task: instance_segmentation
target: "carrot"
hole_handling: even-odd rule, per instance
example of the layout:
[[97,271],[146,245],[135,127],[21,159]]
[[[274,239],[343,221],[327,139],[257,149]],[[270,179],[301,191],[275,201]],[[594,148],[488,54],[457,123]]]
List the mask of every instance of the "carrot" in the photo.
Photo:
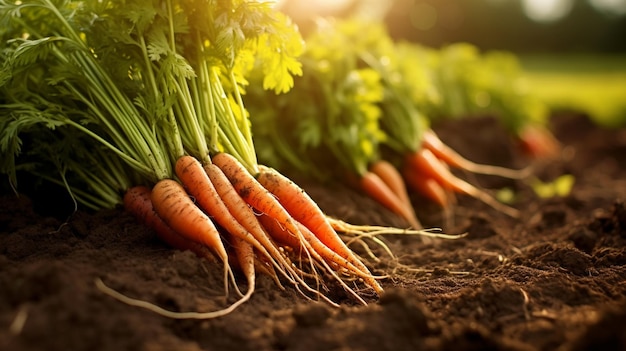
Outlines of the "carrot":
[[[176,181],[169,179],[163,179],[156,184],[150,195],[150,190],[144,187],[130,188],[125,197],[125,205],[131,213],[136,214],[147,223],[163,223],[173,233],[180,233],[185,242],[200,243],[212,249],[224,263],[225,269],[225,282],[230,269],[228,262],[228,255],[215,226],[211,221],[190,199],[182,186]],[[249,251],[243,247],[237,250],[242,251],[240,263],[249,283],[248,291],[245,295],[229,306],[221,310],[209,312],[178,312],[167,310],[149,302],[128,297],[109,287],[100,279],[96,279],[96,287],[104,293],[128,305],[144,308],[165,317],[176,319],[210,319],[224,316],[230,313],[249,299],[254,289],[254,269],[251,277],[248,262],[242,258],[249,256]],[[150,211],[150,202],[153,207],[152,212],[158,214],[154,218]],[[149,193],[151,201],[146,200]],[[177,238],[176,243],[180,242]]]
[[206,164],[203,168],[216,190],[220,198],[233,218],[240,223],[240,225],[266,249],[271,257],[280,257],[281,255],[272,241],[259,222],[253,210],[243,199],[237,192],[226,176],[216,164]]
[[392,164],[384,160],[378,160],[370,165],[369,171],[375,174],[394,192],[404,205],[406,213],[411,214],[407,219],[414,229],[420,229],[423,227],[415,214],[412,204],[407,191],[406,185],[401,174],[398,171]]
[[[303,244],[310,250],[314,252],[319,259],[323,258],[338,269],[342,268],[354,275],[362,278],[368,280],[374,277],[370,274],[362,271],[337,253],[333,251],[325,245],[307,228],[303,224],[299,223],[298,224],[305,240],[304,243],[280,226],[276,221],[265,215],[261,215],[259,219],[265,228],[272,233],[272,237],[279,242],[296,250],[301,250]],[[383,293],[378,283],[373,285],[378,289],[377,293]]]
[[226,176],[216,164],[206,164],[203,168],[229,212],[262,247],[261,251],[264,253],[264,257],[268,259],[279,271],[284,276],[292,282],[295,275],[289,263],[284,259],[283,255],[278,249],[272,239],[259,222],[257,216],[252,209],[242,198],[237,192]]
[[[219,153],[212,157],[213,164],[218,167],[226,177],[237,193],[247,204],[273,218],[282,226],[302,240],[304,240],[295,220],[291,216],[282,206],[275,197],[256,180],[244,167],[238,160],[231,155],[226,153]],[[293,285],[298,289],[300,285],[305,289],[317,295],[331,304],[336,306],[336,304],[318,291],[313,289],[307,284],[296,274],[292,277],[301,284]]]
[[[292,181],[278,172],[271,168],[259,165],[260,172],[257,177],[257,180],[276,197],[293,218],[307,228],[326,246],[360,270],[364,274],[371,275],[370,271],[356,255],[349,249],[329,223],[326,216],[319,207],[309,196],[306,192]],[[378,285],[371,286],[376,290],[382,290]]]
[[188,193],[194,197],[198,206],[211,216],[217,223],[232,235],[245,240],[253,245],[269,257],[271,257],[249,232],[244,228],[230,212],[202,165],[196,158],[189,156],[181,156],[177,161],[175,167],[175,171]]
[[195,197],[198,206],[208,213],[222,227],[232,236],[244,240],[251,245],[276,267],[281,274],[291,282],[295,284],[294,278],[295,274],[291,266],[271,241],[269,237],[262,229],[251,208],[238,196],[233,187],[216,165],[208,164],[203,167],[198,160],[190,156],[183,156],[178,159],[175,169],[176,173],[191,195]]
[[447,227],[451,227],[453,223],[453,217],[452,208],[455,202],[454,193],[448,188],[444,188],[441,184],[431,177],[426,177],[418,170],[411,170],[406,168],[403,172],[403,176],[407,181],[407,183],[411,189],[440,206],[442,210],[442,219]]
[[[347,292],[356,297],[359,302],[366,304],[364,300],[351,288],[344,283],[343,281],[334,271],[340,267],[344,268],[347,272],[362,278],[369,285],[373,287],[378,294],[382,294],[382,289],[371,274],[365,274],[323,244],[311,231],[299,222],[299,226],[306,240],[301,241],[286,230],[277,221],[266,215],[261,215],[260,220],[265,228],[269,231],[276,240],[283,243],[296,250],[308,250],[312,258],[327,268],[327,272],[339,282]],[[329,266],[334,265],[334,269]]]
[[248,288],[245,295],[241,298],[244,302],[249,300],[255,289],[256,279],[255,260],[256,262],[253,245],[236,235],[231,235],[229,238],[229,242],[233,247],[238,264],[238,266],[246,278]]
[[532,158],[540,159],[551,158],[558,156],[561,146],[559,142],[549,130],[544,127],[535,125],[527,125],[517,134],[523,151]]
[[372,163],[369,167],[369,171],[379,176],[388,186],[402,201],[410,204],[410,199],[403,178],[394,165],[387,161],[382,159]]
[[245,168],[236,158],[227,153],[218,153],[212,157],[212,162],[219,167],[241,197],[244,201],[254,208],[266,214],[275,219],[288,230],[294,234],[298,234],[299,230],[294,220],[273,195],[273,194],[261,185]]
[[211,219],[198,207],[192,201],[181,184],[171,179],[162,179],[153,187],[151,197],[155,212],[174,230],[190,240],[203,244],[210,248],[222,261],[224,265],[224,274],[225,290],[228,291],[228,287],[227,283],[229,274],[232,275],[232,271],[228,263],[228,256],[218,231]]
[[403,171],[403,176],[409,187],[426,198],[432,201],[443,208],[448,208],[451,204],[446,191],[436,180],[431,177],[425,177],[422,173],[417,170],[413,170],[407,167]]
[[[263,274],[269,276],[276,284],[281,290],[285,290],[285,289],[278,276],[272,264],[265,260],[265,257],[261,255],[253,248],[254,260],[254,271],[258,274]],[[242,266],[239,260],[238,254],[231,241],[229,240],[231,245],[228,245],[229,263],[232,269],[239,272],[243,272]],[[243,240],[247,245],[251,245],[251,244],[242,239],[239,238],[239,240]]]
[[425,177],[429,177],[437,181],[444,188],[448,187],[456,192],[465,194],[473,197],[498,210],[512,217],[519,218],[519,211],[503,204],[499,202],[488,194],[452,174],[448,168],[428,149],[423,148],[414,153],[407,155],[405,165],[409,169],[405,172],[421,172]]
[[142,186],[136,186],[127,190],[123,199],[125,209],[143,224],[155,231],[158,237],[170,246],[182,250],[188,250],[195,253],[198,256],[213,261],[216,259],[207,247],[185,237],[176,232],[161,219],[154,210],[151,199],[151,191],[148,187]]
[[428,130],[423,133],[422,144],[423,147],[429,150],[438,158],[450,166],[468,171],[474,173],[489,175],[499,176],[512,179],[520,179],[528,177],[532,171],[531,167],[518,170],[497,166],[475,163],[465,158],[441,141],[433,130]]
[[387,185],[379,176],[372,172],[366,172],[359,180],[359,186],[365,193],[406,220],[414,229],[420,229],[421,225],[417,219],[412,207],[406,206],[403,202]]

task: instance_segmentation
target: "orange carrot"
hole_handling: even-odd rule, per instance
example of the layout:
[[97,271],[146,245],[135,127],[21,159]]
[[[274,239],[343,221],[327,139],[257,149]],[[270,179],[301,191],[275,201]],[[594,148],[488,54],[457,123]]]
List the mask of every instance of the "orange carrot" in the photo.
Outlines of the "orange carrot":
[[375,174],[394,192],[404,205],[406,213],[411,216],[407,219],[414,229],[420,229],[423,227],[416,216],[410,199],[407,190],[406,185],[401,174],[398,171],[392,164],[384,160],[378,160],[370,165],[369,171]]
[[[161,239],[170,246],[180,250],[189,250],[199,256],[215,262],[215,258],[208,247],[188,239],[175,232],[157,215],[153,208],[150,196],[152,191],[147,187],[143,186],[136,186],[127,190],[124,197],[124,203],[125,209],[138,219],[141,223],[154,230]],[[279,287],[283,288],[274,271],[253,254],[251,254],[249,247],[251,247],[249,243],[242,244],[240,239],[233,236],[230,241],[235,249],[234,254],[235,262],[230,262],[245,274],[249,286],[253,286],[255,278],[250,276],[250,274],[254,275],[255,270],[262,272],[273,278]],[[249,267],[248,257],[252,257],[253,261],[254,267]]]
[[404,202],[410,204],[410,199],[403,179],[401,175],[396,168],[390,162],[381,159],[372,163],[369,167],[369,171],[378,175],[399,198]]
[[263,225],[271,234],[276,240],[285,244],[297,251],[307,250],[312,258],[326,267],[328,272],[332,276],[352,295],[356,297],[361,303],[366,304],[352,288],[348,287],[338,275],[334,271],[341,267],[349,273],[361,278],[369,285],[374,288],[378,294],[382,294],[382,288],[371,274],[365,274],[323,244],[310,230],[300,223],[298,223],[301,230],[306,240],[301,241],[286,230],[276,221],[270,217],[265,215],[261,215],[260,220]]
[[255,267],[255,255],[253,246],[248,242],[237,236],[232,235],[228,238],[231,245],[232,245],[237,259],[238,265],[245,277],[248,285],[246,293],[242,298],[243,301],[249,300],[255,289],[256,274]]
[[310,230],[300,223],[298,225],[306,242],[303,242],[280,226],[278,222],[265,215],[260,215],[259,219],[262,224],[268,231],[272,233],[272,237],[277,241],[297,251],[301,251],[304,243],[306,247],[337,268],[342,268],[361,278],[368,279],[372,278],[372,274],[366,274],[356,267],[346,259],[342,257],[322,243]]
[[403,202],[387,185],[379,176],[371,172],[367,172],[362,175],[359,181],[359,186],[366,194],[406,220],[414,229],[421,229],[421,224],[419,224],[412,207],[405,206]]
[[[320,241],[334,252],[338,254],[367,275],[371,275],[370,271],[356,255],[349,249],[329,223],[325,215],[319,207],[309,196],[306,192],[292,181],[278,172],[268,167],[259,166],[261,171],[257,177],[258,181],[275,196],[296,221],[302,224],[312,232]],[[376,290],[381,290],[379,286],[371,286]]]
[[202,166],[198,160],[190,156],[183,156],[178,159],[175,169],[176,173],[191,195],[195,197],[198,206],[208,213],[212,218],[232,236],[244,240],[263,255],[286,278],[292,283],[296,283],[293,279],[294,275],[290,265],[271,241],[269,237],[262,229],[252,210],[237,194],[226,178],[216,165],[210,164]]
[[407,155],[406,160],[406,167],[410,167],[408,171],[422,172],[425,177],[429,177],[435,180],[445,188],[447,187],[456,192],[465,194],[473,197],[498,210],[512,217],[519,218],[519,211],[503,204],[499,202],[487,193],[477,188],[452,174],[442,161],[437,158],[430,150],[423,148],[414,153]]
[[518,137],[522,147],[522,150],[528,155],[533,158],[540,159],[551,158],[558,156],[561,146],[559,142],[551,132],[546,127],[535,125],[528,125],[519,132]]
[[[304,218],[316,228],[324,226],[303,213],[321,218],[337,241],[344,247],[344,251],[351,254],[346,257],[336,250],[337,244],[328,247],[350,261],[363,273],[371,274],[365,266],[347,247],[328,223],[321,211],[302,189],[286,178],[289,182],[278,187],[280,194],[274,193],[258,180],[251,175],[236,158],[226,153],[219,153],[212,158],[213,163],[219,167],[238,193],[249,205],[275,220],[289,232],[296,236],[302,243],[307,255],[311,255],[303,235],[297,223]],[[297,197],[295,202],[301,204],[297,210],[286,205],[292,205],[293,201],[288,200],[290,194]],[[301,203],[304,198],[308,199],[308,211],[306,204]],[[306,223],[301,223],[318,235],[318,232],[313,231]],[[311,206],[318,210],[311,213]],[[258,179],[264,179],[262,171]],[[320,297],[327,299],[322,293]],[[308,257],[312,264],[312,257]],[[285,199],[288,203],[282,203]],[[322,238],[318,236],[323,243]]]
[[297,222],[301,223],[306,227],[326,245],[341,256],[347,259],[352,263],[358,266],[354,261],[360,261],[341,239],[328,222],[324,213],[305,191],[292,181],[275,170],[271,168],[263,166],[259,166],[261,171],[257,177],[258,182],[266,189],[277,198],[280,203]]
[[259,222],[257,216],[249,205],[239,195],[228,179],[218,166],[214,164],[208,164],[204,166],[204,170],[213,184],[219,196],[228,210],[232,215],[251,236],[264,248],[259,250],[265,253],[264,257],[270,261],[282,274],[292,282],[294,274],[289,263],[284,259],[283,255],[278,249],[272,239]]
[[499,176],[514,179],[521,179],[530,175],[532,168],[527,168],[519,170],[496,166],[476,163],[465,158],[448,146],[442,142],[433,130],[428,130],[423,133],[422,144],[423,147],[429,150],[438,158],[452,167],[462,169],[470,172],[482,174]]
[[154,230],[160,239],[170,246],[182,250],[188,250],[195,253],[198,256],[213,261],[216,259],[207,247],[180,235],[165,223],[157,214],[154,210],[151,199],[151,191],[148,187],[142,186],[136,186],[127,190],[124,196],[124,207],[129,212],[143,224]]
[[277,199],[254,178],[236,158],[227,153],[218,153],[212,157],[212,162],[221,169],[241,198],[252,207],[266,214],[275,219],[288,230],[295,234],[299,234],[299,230],[294,220]]
[[[162,179],[153,188],[150,197],[155,212],[169,228],[190,241],[200,243],[212,249],[224,263],[225,271],[225,283],[227,280],[227,275],[232,272],[228,263],[228,256],[218,231],[207,215],[193,203],[184,189],[178,182],[170,179]],[[116,299],[129,305],[144,308],[163,316],[176,319],[210,319],[227,315],[249,299],[254,289],[254,278],[249,275],[254,276],[254,271],[250,272],[249,261],[243,261],[243,255],[248,255],[249,251],[245,248],[241,248],[242,254],[242,269],[249,280],[248,293],[229,306],[221,310],[210,312],[174,312],[162,308],[149,302],[128,297],[106,286],[100,279],[96,279],[96,285],[99,290]],[[128,203],[146,203],[142,198],[147,192],[142,187],[128,194]],[[132,212],[140,210],[134,210],[130,206]]]
[[441,207],[442,211],[442,219],[447,227],[451,227],[453,223],[453,218],[452,207],[455,202],[454,193],[448,188],[444,188],[441,184],[431,177],[426,177],[418,170],[407,169],[403,170],[403,175],[411,189],[419,194],[432,201]]
[[406,167],[403,172],[403,176],[410,188],[443,208],[448,208],[450,205],[449,198],[446,193],[446,191],[436,180],[431,177],[425,177],[422,173],[417,170],[412,170]]
[[232,235],[243,239],[252,244],[259,250],[270,257],[269,253],[265,250],[249,232],[244,228],[230,212],[202,165],[196,158],[189,156],[182,156],[177,161],[175,167],[176,174],[180,179],[189,194],[195,198],[197,205],[207,213],[222,227]]
[[271,257],[281,256],[271,239],[260,224],[256,215],[252,209],[237,192],[226,176],[216,164],[206,164],[203,168],[216,190],[223,203],[234,218],[237,221],[269,252]]
[[[295,221],[270,192],[261,185],[244,167],[236,158],[226,153],[219,153],[212,157],[213,164],[218,167],[226,177],[237,193],[247,204],[271,217],[277,221],[284,227],[302,240],[302,235]],[[301,284],[293,285],[297,288],[301,287],[317,295],[331,304],[337,305],[318,291],[313,289],[309,286],[296,274],[291,276]]]
[[218,231],[211,219],[198,207],[192,201],[181,184],[171,179],[161,179],[152,189],[151,199],[155,210],[159,217],[175,231],[181,235],[191,240],[207,246],[221,259],[224,265],[224,278],[226,292],[228,288],[227,282],[229,274],[233,275],[228,262],[228,256]]

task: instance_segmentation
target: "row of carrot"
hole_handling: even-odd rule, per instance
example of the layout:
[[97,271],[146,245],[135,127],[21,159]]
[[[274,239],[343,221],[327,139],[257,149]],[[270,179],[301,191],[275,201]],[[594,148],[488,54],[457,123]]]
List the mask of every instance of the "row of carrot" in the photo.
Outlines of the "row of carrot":
[[472,196],[515,218],[518,214],[517,210],[499,202],[485,191],[457,177],[450,168],[520,179],[530,176],[531,168],[516,170],[471,162],[443,143],[429,125],[439,119],[490,113],[500,117],[506,127],[533,152],[534,157],[553,157],[558,151],[558,144],[546,127],[547,109],[520,87],[520,73],[515,66],[514,56],[504,53],[494,53],[481,57],[475,47],[468,44],[457,44],[437,50],[410,43],[393,41],[381,23],[352,19],[330,20],[318,22],[318,28],[305,39],[307,45],[302,57],[303,75],[296,78],[294,89],[283,95],[272,95],[251,87],[246,95],[259,156],[264,163],[310,175],[321,181],[341,181],[354,186],[402,217],[414,228],[422,228],[407,194],[407,188],[439,204],[449,217],[456,193]]

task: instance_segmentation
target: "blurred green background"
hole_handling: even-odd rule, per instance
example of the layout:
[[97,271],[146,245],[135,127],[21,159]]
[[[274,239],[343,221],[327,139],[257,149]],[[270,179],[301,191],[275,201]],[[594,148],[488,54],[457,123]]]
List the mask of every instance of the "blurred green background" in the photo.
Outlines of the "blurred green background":
[[278,5],[298,23],[304,34],[310,29],[317,16],[358,16],[378,19],[385,22],[391,35],[398,40],[407,40],[436,48],[450,43],[468,42],[483,50],[502,50],[511,51],[518,55],[528,79],[536,94],[554,110],[571,110],[588,114],[600,124],[610,126],[626,126],[626,0],[316,0],[281,0]]

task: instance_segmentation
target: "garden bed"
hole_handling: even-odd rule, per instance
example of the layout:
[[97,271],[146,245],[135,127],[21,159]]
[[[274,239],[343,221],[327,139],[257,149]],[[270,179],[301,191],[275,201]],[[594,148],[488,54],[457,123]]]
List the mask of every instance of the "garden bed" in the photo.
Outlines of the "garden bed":
[[[259,277],[257,290],[250,301],[226,317],[205,321],[168,319],[142,309],[123,304],[98,290],[94,282],[97,278],[126,295],[150,301],[168,309],[209,311],[224,306],[221,268],[191,254],[170,249],[120,208],[92,213],[79,211],[66,220],[57,206],[43,196],[17,198],[7,193],[0,200],[0,350],[451,350],[617,350],[626,348],[623,330],[626,320],[626,175],[626,129],[607,130],[596,127],[583,115],[555,115],[551,126],[564,147],[563,159],[537,164],[535,173],[546,182],[566,173],[576,177],[571,193],[566,197],[538,198],[528,184],[487,177],[468,178],[474,183],[490,188],[510,187],[517,194],[514,206],[522,211],[522,218],[512,219],[472,199],[460,197],[452,223],[444,229],[450,233],[469,233],[463,239],[424,242],[417,237],[400,235],[385,237],[389,246],[397,256],[396,262],[377,249],[381,262],[369,262],[375,273],[390,276],[382,281],[386,293],[379,299],[365,295],[370,305],[361,307],[345,296],[340,287],[329,286],[329,295],[342,303],[340,309],[304,299],[290,287],[280,291],[269,277]],[[514,167],[524,166],[528,162],[492,118],[475,118],[434,125],[442,140],[474,161]],[[293,174],[293,178],[310,193],[326,213],[352,223],[405,226],[400,219],[357,192],[338,185],[320,185]],[[427,226],[442,226],[444,222],[437,208],[414,196],[413,201],[422,222]]]

